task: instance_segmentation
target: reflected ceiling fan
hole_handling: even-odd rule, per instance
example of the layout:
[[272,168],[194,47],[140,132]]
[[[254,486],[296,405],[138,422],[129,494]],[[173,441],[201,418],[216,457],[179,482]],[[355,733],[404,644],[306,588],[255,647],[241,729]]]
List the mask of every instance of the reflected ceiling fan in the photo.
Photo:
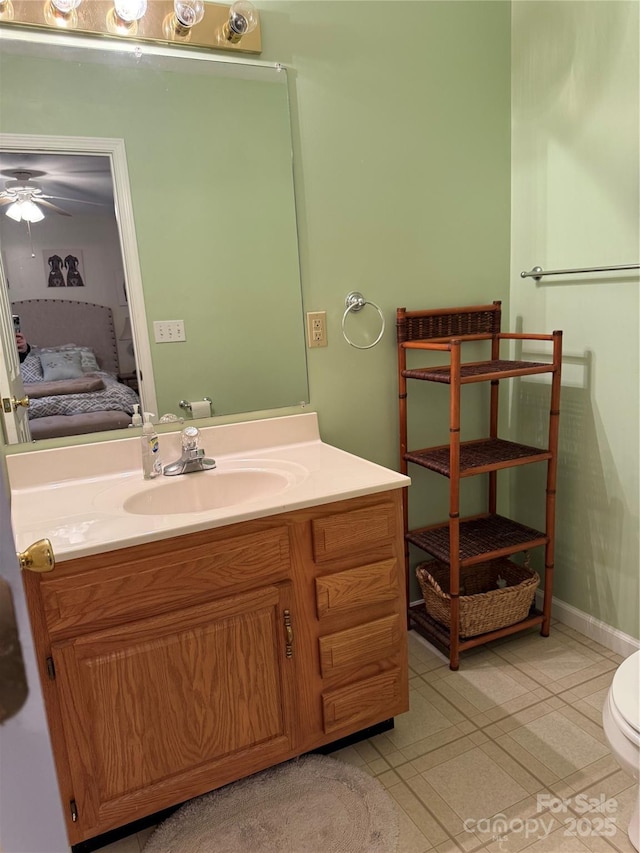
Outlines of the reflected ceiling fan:
[[5,170],[1,174],[13,178],[5,182],[5,188],[0,194],[0,207],[10,205],[5,214],[17,222],[24,221],[31,223],[41,221],[44,217],[43,208],[64,216],[73,216],[51,200],[88,204],[99,204],[81,199],[65,198],[46,194],[40,185],[34,182],[32,178],[43,176],[46,172],[22,169]]

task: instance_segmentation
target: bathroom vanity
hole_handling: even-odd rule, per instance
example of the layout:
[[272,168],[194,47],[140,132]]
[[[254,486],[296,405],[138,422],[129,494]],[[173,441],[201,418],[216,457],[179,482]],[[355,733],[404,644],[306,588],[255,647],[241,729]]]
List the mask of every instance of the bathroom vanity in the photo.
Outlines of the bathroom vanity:
[[[144,483],[139,470],[138,439],[77,447],[9,457],[16,541],[21,550],[41,535],[50,538],[58,562],[50,574],[25,573],[25,584],[69,839],[75,844],[364,729],[408,710],[401,494],[409,479],[320,442],[314,414],[202,429],[202,446],[219,461],[217,470]],[[180,512],[160,492],[174,486],[194,491],[197,510]],[[203,494],[213,494],[219,483],[230,504],[202,508]],[[47,472],[51,484],[42,484],[36,465]],[[163,452],[177,436],[161,435]],[[182,511],[195,498],[184,490]],[[96,476],[74,477],[79,467]],[[251,493],[246,500],[241,493],[245,479]],[[42,453],[54,453],[46,465]],[[119,471],[108,470],[118,458]]]

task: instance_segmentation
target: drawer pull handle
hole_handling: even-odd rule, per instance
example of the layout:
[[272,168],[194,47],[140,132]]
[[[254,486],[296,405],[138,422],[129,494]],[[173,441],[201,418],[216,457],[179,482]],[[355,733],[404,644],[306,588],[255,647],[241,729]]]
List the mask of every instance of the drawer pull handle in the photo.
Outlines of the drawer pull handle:
[[293,631],[291,621],[290,610],[284,610],[283,614],[286,637],[286,658],[293,658]]

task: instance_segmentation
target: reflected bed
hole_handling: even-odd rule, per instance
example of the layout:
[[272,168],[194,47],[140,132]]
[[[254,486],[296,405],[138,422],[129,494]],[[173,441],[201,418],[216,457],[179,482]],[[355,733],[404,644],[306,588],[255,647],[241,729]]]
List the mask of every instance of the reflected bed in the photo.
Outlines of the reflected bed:
[[119,381],[119,359],[111,309],[106,306],[64,299],[33,299],[13,302],[11,311],[20,317],[21,329],[31,347],[31,351],[20,367],[26,392],[30,396],[29,426],[33,440],[88,433],[127,427],[139,398],[133,389]]

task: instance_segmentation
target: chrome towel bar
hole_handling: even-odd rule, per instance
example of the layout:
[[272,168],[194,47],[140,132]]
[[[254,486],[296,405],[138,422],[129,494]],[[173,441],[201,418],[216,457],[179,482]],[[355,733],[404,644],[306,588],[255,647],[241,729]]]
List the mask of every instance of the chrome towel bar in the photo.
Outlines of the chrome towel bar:
[[632,264],[630,265],[624,265],[573,269],[553,270],[546,271],[538,266],[529,271],[520,272],[521,278],[531,277],[538,281],[544,276],[557,275],[567,275],[587,273],[603,272],[640,269],[640,264]]

